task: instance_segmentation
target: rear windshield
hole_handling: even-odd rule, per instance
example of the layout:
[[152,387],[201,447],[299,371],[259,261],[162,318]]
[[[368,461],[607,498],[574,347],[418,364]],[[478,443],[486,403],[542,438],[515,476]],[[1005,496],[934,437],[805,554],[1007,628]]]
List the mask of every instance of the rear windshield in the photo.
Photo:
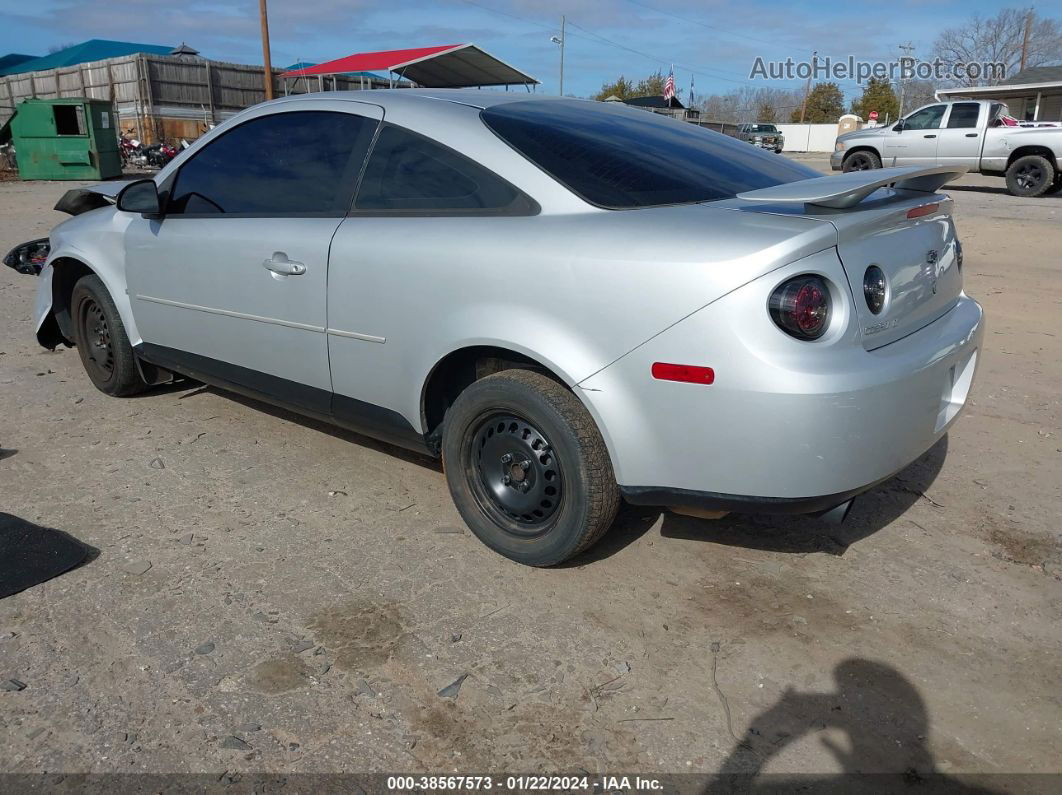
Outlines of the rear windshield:
[[691,123],[674,120],[646,111],[611,106],[615,104],[560,99],[505,103],[483,110],[480,117],[493,132],[555,179],[588,202],[611,210],[720,200],[734,197],[737,193],[820,176],[810,168]]

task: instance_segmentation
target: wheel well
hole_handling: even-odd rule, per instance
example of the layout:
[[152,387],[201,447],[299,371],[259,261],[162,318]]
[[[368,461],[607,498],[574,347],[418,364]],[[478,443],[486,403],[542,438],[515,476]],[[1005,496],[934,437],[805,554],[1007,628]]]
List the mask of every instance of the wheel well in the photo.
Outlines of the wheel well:
[[1046,158],[1057,170],[1058,166],[1058,161],[1053,151],[1045,146],[1030,145],[1020,147],[1013,152],[1009,157],[1007,163],[1008,169],[1018,158],[1030,155],[1038,155]]
[[846,152],[843,159],[846,159],[853,154],[859,152],[869,152],[880,158],[880,154],[874,147],[867,145],[863,145],[854,147]]
[[52,283],[52,312],[63,338],[71,345],[74,341],[73,321],[71,315],[71,300],[73,288],[79,279],[86,275],[95,273],[84,263],[73,258],[63,257],[52,261],[53,272]]
[[526,355],[504,348],[488,346],[474,346],[453,351],[437,363],[429,375],[422,392],[421,409],[429,443],[432,448],[438,447],[442,424],[448,409],[464,389],[475,381],[494,373],[509,369],[528,369],[540,372],[567,386],[566,382],[549,368]]

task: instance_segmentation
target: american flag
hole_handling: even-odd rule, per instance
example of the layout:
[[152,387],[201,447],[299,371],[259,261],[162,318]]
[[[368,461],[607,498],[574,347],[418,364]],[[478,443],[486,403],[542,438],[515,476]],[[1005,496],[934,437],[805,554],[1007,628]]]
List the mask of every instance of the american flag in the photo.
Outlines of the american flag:
[[664,86],[663,98],[669,102],[675,97],[675,87],[673,66],[672,66]]

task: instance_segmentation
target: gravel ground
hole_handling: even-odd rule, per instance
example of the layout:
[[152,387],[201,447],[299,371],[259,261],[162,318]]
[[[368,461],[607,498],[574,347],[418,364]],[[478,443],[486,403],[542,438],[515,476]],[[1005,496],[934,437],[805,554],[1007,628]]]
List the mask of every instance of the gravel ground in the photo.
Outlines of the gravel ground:
[[[34,279],[0,268],[0,510],[68,532],[100,551],[80,569],[0,601],[0,683],[17,679],[25,689],[0,690],[0,772],[126,772],[561,771],[670,773],[761,770],[773,773],[933,770],[947,774],[1060,772],[1062,425],[1062,198],[1018,199],[1004,194],[1001,181],[971,176],[950,187],[965,248],[967,291],[984,304],[989,324],[979,373],[966,413],[947,438],[897,477],[861,498],[844,526],[732,516],[712,522],[626,507],[606,542],[567,568],[533,571],[490,553],[462,526],[436,463],[210,388],[168,387],[131,400],[110,399],[92,389],[74,350],[43,351],[32,338]],[[69,183],[0,183],[0,249],[45,233],[63,217],[49,209]],[[826,170],[822,155],[799,158]]]

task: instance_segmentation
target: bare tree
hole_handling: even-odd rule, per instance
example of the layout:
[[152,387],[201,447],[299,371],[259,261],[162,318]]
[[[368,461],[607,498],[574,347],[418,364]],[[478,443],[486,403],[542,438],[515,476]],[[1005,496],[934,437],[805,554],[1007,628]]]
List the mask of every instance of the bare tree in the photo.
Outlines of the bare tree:
[[[742,86],[723,95],[710,95],[704,98],[701,104],[702,117],[706,120],[715,122],[746,123],[761,121],[769,122],[788,117],[794,108],[799,108],[802,95],[800,91],[773,88]],[[770,115],[778,117],[774,119],[761,118],[765,109],[770,109]]]
[[947,64],[984,62],[1005,64],[1005,74],[986,74],[977,79],[968,78],[954,82],[959,85],[969,86],[996,84],[1020,71],[1027,18],[1029,14],[1029,30],[1025,63],[1026,68],[1062,60],[1062,30],[1057,20],[1042,17],[1031,10],[1010,8],[1002,10],[994,17],[988,19],[976,16],[962,26],[941,31],[934,44],[935,55]]

